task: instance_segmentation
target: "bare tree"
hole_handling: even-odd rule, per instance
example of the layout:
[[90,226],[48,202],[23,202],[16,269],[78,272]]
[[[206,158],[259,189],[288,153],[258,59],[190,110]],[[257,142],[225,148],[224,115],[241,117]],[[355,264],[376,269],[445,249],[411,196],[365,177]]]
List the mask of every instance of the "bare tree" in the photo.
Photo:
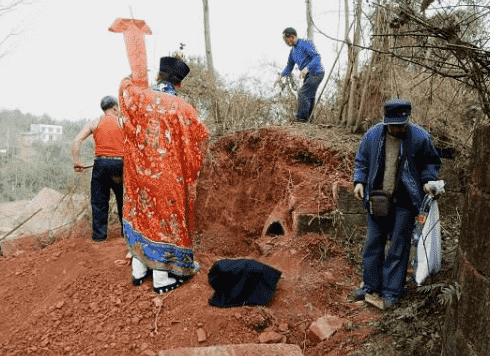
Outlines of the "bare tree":
[[312,11],[311,6],[311,0],[306,0],[306,10],[307,30],[307,39],[312,42],[313,42],[314,33],[313,30]]
[[209,11],[208,0],[203,0],[204,23],[205,44],[206,50],[206,57],[207,67],[214,79],[215,76],[213,62],[212,52],[211,47],[210,26],[209,25]]
[[349,82],[351,77],[352,71],[352,60],[353,62],[352,54],[353,56],[352,47],[352,43],[349,37],[350,28],[349,21],[349,8],[348,4],[349,0],[344,0],[345,10],[345,37],[344,41],[348,47],[348,65],[346,73],[344,79],[340,88],[340,95],[337,104],[337,111],[338,113],[337,122],[346,122],[346,115],[343,115],[345,104],[347,103],[348,97]]
[[204,26],[205,36],[206,58],[206,62],[209,74],[210,74],[210,82],[211,90],[213,94],[213,98],[211,100],[211,117],[213,118],[216,125],[216,134],[221,135],[224,131],[223,122],[223,118],[221,118],[220,109],[217,96],[216,97],[217,89],[217,81],[216,74],[214,69],[212,53],[211,46],[211,42],[209,20],[209,11],[208,0],[203,0]]
[[[2,17],[11,12],[15,11],[18,6],[22,4],[29,4],[24,0],[16,0],[7,5],[2,5],[4,4],[0,3],[0,17]],[[19,35],[20,31],[12,29],[9,34],[4,37],[0,42],[0,59],[4,57],[8,52],[7,51],[2,49],[10,38],[13,36]]]
[[428,76],[436,76],[451,78],[476,91],[486,117],[490,117],[490,92],[489,83],[490,67],[488,41],[489,35],[484,24],[490,13],[490,2],[484,1],[470,1],[468,5],[460,4],[446,7],[431,17],[425,17],[425,11],[432,1],[424,1],[419,9],[412,5],[411,7],[401,0],[395,9],[387,32],[378,36],[394,38],[393,45],[385,53],[409,66],[422,68]]
[[352,50],[352,62],[349,63],[352,65],[351,74],[351,80],[350,87],[349,102],[347,114],[348,115],[347,122],[347,126],[350,127],[354,126],[354,102],[355,98],[354,98],[358,83],[358,65],[359,49],[361,28],[362,4],[362,0],[357,0],[356,10],[355,15],[356,26],[354,36],[354,42]]

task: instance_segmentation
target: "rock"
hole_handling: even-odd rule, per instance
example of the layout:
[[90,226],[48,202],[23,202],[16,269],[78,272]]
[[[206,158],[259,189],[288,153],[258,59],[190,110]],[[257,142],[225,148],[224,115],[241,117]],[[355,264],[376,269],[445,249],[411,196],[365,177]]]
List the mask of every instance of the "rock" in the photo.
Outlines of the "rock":
[[152,356],[157,356],[157,355],[154,351],[150,350],[147,350],[143,352],[143,355]]
[[370,304],[373,305],[382,310],[384,309],[384,302],[382,298],[377,295],[378,294],[372,293],[374,294],[366,294],[365,297],[365,301]]
[[143,343],[141,346],[141,350],[146,350],[148,348],[148,344],[147,343]]
[[267,243],[259,243],[257,242],[256,244],[259,249],[261,253],[261,255],[266,256],[270,255],[272,252],[273,246]]
[[282,341],[283,337],[283,336],[279,334],[272,331],[265,331],[259,335],[259,342],[262,344],[270,344],[279,343]]
[[225,345],[205,347],[171,349],[159,351],[158,356],[238,356],[246,356],[250,355],[259,356],[303,356],[303,353],[298,345],[286,344],[241,344],[237,345]]
[[61,309],[64,304],[64,301],[60,301],[56,306],[57,309]]
[[335,277],[333,275],[330,271],[326,271],[328,272],[323,272],[322,275],[326,283],[330,284],[334,284],[336,281]]
[[199,343],[206,341],[206,334],[204,329],[200,328],[198,329],[197,330],[197,338]]
[[278,329],[279,331],[284,332],[288,330],[288,328],[289,328],[287,323],[285,322],[283,322],[279,324]]
[[325,315],[310,325],[309,332],[309,336],[312,341],[317,342],[325,340],[331,336],[339,329],[345,324],[349,321],[335,316],[329,315]]

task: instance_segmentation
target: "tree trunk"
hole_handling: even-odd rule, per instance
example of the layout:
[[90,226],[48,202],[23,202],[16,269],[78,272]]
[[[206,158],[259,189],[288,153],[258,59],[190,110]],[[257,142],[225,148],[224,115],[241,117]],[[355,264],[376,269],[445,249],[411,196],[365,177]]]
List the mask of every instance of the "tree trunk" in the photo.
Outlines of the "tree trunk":
[[212,54],[211,45],[210,33],[209,20],[209,13],[208,0],[203,0],[204,23],[205,45],[206,53],[206,57],[207,67],[214,80],[214,70]]
[[344,0],[345,8],[345,37],[344,41],[347,43],[348,49],[348,65],[345,77],[341,87],[339,91],[340,94],[337,105],[338,116],[336,121],[341,124],[345,119],[344,108],[346,101],[348,86],[350,78],[351,70],[351,56],[352,44],[349,38],[349,13],[348,0]]
[[356,22],[356,29],[354,35],[354,44],[352,50],[352,76],[349,100],[348,113],[347,126],[351,128],[354,124],[354,109],[355,93],[357,89],[358,81],[358,60],[360,39],[361,23],[361,14],[362,4],[361,0],[357,0],[356,13],[355,12]]
[[470,166],[470,174],[473,178],[466,192],[463,218],[461,228],[459,245],[457,249],[454,271],[454,277],[459,285],[460,298],[453,294],[453,300],[446,312],[446,318],[443,333],[443,356],[456,355],[490,355],[490,242],[488,229],[490,225],[490,126],[478,128],[475,133]]
[[311,4],[311,0],[306,0],[306,10],[307,30],[307,39],[312,42],[313,42],[313,38],[314,34],[313,27],[312,15]]
[[362,123],[362,111],[364,106],[367,90],[369,88],[372,74],[372,62],[371,60],[371,64],[368,65],[367,70],[367,74],[364,81],[362,90],[360,103],[357,114],[357,117],[352,130],[352,133],[356,133],[360,130]]
[[209,11],[208,0],[203,0],[204,26],[205,41],[206,57],[206,62],[208,70],[210,77],[210,83],[213,95],[211,100],[211,104],[210,115],[213,118],[216,125],[216,133],[218,136],[223,134],[224,129],[222,119],[220,116],[220,111],[218,103],[218,99],[215,95],[216,91],[216,77],[214,69],[212,53],[211,46],[210,31],[209,20]]

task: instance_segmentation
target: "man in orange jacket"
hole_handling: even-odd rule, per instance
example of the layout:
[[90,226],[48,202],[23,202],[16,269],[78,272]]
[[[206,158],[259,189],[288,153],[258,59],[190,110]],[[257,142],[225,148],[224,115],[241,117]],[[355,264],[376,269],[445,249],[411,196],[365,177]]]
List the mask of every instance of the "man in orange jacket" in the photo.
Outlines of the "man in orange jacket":
[[95,142],[95,157],[92,174],[91,187],[91,197],[93,224],[93,232],[92,239],[97,242],[104,242],[107,238],[107,232],[110,192],[111,188],[115,195],[117,203],[119,219],[122,225],[123,191],[123,174],[124,140],[122,123],[118,119],[119,112],[117,99],[110,96],[106,96],[101,100],[101,105],[104,115],[92,121],[85,126],[75,138],[72,145],[72,152],[74,159],[74,168],[75,172],[82,172],[84,167],[79,157],[80,146],[83,141],[92,134]]

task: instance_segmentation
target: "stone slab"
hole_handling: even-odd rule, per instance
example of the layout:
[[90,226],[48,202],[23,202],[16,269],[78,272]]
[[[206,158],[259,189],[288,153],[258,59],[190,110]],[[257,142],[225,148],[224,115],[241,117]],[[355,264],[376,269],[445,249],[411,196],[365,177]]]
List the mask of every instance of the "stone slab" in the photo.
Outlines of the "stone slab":
[[340,318],[336,316],[330,315],[325,315],[310,325],[309,334],[310,338],[314,341],[322,341],[328,338],[334,334],[338,330],[344,326],[348,321],[347,319]]
[[49,188],[43,188],[30,202],[26,207],[23,212],[18,215],[11,225],[15,227],[20,224],[35,213],[39,212],[21,226],[15,233],[7,237],[7,241],[23,235],[32,235],[42,233],[46,231],[54,231],[67,225],[75,222],[80,213],[88,206],[88,199],[85,195],[73,194],[64,196],[60,193]]
[[350,191],[346,186],[340,186],[338,193],[338,208],[341,212],[345,213],[356,214],[365,214],[365,210],[360,200],[356,199],[352,191]]
[[158,353],[159,356],[304,356],[299,346],[290,344],[241,344],[239,345],[228,345],[192,348],[183,348],[164,350]]
[[332,229],[333,220],[330,216],[325,217],[319,216],[315,214],[309,214],[301,212],[293,212],[293,230],[298,234],[304,234],[309,232],[323,234]]
[[21,200],[19,201],[9,202],[0,204],[0,230],[3,232],[7,232],[11,230],[14,226],[14,222],[17,218],[26,208],[30,202],[29,200]]

